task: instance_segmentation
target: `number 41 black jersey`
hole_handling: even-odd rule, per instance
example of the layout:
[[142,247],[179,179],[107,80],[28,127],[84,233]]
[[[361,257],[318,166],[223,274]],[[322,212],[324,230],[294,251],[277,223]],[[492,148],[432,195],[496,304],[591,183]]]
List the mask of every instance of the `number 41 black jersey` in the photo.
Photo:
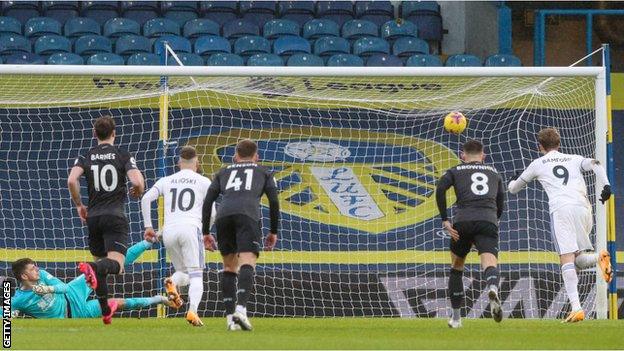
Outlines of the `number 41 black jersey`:
[[446,205],[446,201],[445,192],[453,185],[457,201],[457,213],[454,217],[453,222],[456,223],[468,221],[487,221],[498,225],[498,219],[502,214],[504,208],[505,194],[504,184],[500,175],[494,167],[477,162],[460,164],[449,169],[440,179],[437,186],[436,197],[442,220],[447,220]]

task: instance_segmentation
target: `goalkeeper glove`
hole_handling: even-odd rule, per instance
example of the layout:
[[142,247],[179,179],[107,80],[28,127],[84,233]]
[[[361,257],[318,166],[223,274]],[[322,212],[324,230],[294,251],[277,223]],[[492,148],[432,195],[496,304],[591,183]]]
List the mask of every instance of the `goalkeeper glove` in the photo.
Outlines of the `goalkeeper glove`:
[[612,195],[610,185],[605,185],[601,193],[600,201],[604,204],[611,196]]
[[34,285],[32,288],[33,292],[37,294],[38,295],[43,295],[50,294],[54,293],[54,288],[53,286],[41,285]]

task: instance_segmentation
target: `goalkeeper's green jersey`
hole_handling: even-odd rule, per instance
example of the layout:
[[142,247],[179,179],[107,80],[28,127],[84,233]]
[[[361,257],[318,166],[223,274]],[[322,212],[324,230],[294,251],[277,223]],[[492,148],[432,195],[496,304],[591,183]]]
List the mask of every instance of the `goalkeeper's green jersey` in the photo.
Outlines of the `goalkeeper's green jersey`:
[[35,318],[67,318],[67,301],[65,294],[68,289],[67,285],[43,269],[39,269],[40,279],[38,284],[42,285],[53,286],[55,292],[43,295],[39,295],[30,290],[17,289],[11,301],[11,308],[13,312],[19,312]]

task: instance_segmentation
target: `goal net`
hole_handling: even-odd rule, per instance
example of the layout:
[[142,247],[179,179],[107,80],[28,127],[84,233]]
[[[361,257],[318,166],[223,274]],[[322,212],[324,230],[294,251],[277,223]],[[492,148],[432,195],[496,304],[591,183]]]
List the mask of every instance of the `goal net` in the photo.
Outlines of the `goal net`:
[[[133,153],[149,187],[162,175],[174,173],[178,148],[191,144],[199,150],[203,175],[210,175],[224,165],[231,163],[235,144],[244,137],[258,141],[261,163],[275,171],[282,211],[277,249],[260,254],[255,291],[248,309],[253,316],[347,317],[356,316],[447,317],[450,309],[446,290],[450,260],[448,236],[442,231],[434,196],[435,183],[447,168],[459,163],[461,144],[472,137],[485,143],[487,158],[508,181],[538,156],[536,133],[545,126],[557,127],[562,135],[562,151],[605,160],[605,110],[598,68],[498,68],[390,69],[386,71],[352,68],[333,71],[329,68],[262,68],[116,67],[90,67],[62,73],[51,67],[17,71],[3,66],[0,76],[0,229],[1,275],[10,275],[10,262],[27,256],[66,282],[77,276],[76,261],[88,259],[87,232],[75,212],[66,187],[67,174],[75,158],[93,146],[92,122],[101,115],[113,115],[117,124],[117,144]],[[558,318],[569,310],[551,235],[546,193],[535,181],[517,195],[510,195],[500,225],[501,295],[505,317]],[[173,272],[159,243],[147,251],[120,276],[113,279],[115,297],[146,296],[162,293],[162,279]],[[470,253],[464,277],[466,296],[464,312],[468,317],[490,317],[477,252]],[[200,310],[203,316],[224,316],[218,279],[222,267],[218,253],[207,254],[206,291]],[[581,303],[592,317],[606,312],[606,286],[596,286],[596,272],[589,270],[580,274]],[[586,179],[595,214],[592,242],[603,248],[606,234],[604,207],[595,203],[597,183],[590,173]],[[442,118],[451,111],[460,111],[469,119],[468,128],[459,136],[444,131]],[[141,242],[143,230],[138,201],[128,201],[131,243]],[[157,316],[156,308],[122,313],[126,316]],[[268,209],[263,201],[263,233],[268,231]],[[167,310],[166,316],[176,316],[176,310]],[[449,206],[456,200],[449,195]]]

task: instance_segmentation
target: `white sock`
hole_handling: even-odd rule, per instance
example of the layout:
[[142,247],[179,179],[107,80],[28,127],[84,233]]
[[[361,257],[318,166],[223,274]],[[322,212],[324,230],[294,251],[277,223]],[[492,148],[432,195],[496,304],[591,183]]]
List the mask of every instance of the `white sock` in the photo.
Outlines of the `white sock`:
[[237,305],[235,311],[244,314],[242,315],[246,315],[247,311],[246,307],[245,307],[241,305]]
[[171,277],[175,285],[179,287],[189,285],[189,275],[183,272],[180,272],[176,271]]
[[582,253],[576,257],[575,260],[575,264],[578,269],[581,270],[593,267],[597,264],[598,260],[598,254],[596,253]]
[[580,302],[577,288],[578,282],[578,278],[575,267],[574,263],[567,263],[561,266],[562,271],[562,275],[567,295],[572,307],[573,312],[574,311],[582,310]]
[[196,313],[203,294],[204,287],[203,286],[203,276],[202,271],[198,271],[189,273],[190,280],[189,293],[188,291],[189,301],[189,310]]
[[230,324],[234,323],[233,320],[233,314],[229,314],[225,316],[227,317],[226,318],[227,324]]

